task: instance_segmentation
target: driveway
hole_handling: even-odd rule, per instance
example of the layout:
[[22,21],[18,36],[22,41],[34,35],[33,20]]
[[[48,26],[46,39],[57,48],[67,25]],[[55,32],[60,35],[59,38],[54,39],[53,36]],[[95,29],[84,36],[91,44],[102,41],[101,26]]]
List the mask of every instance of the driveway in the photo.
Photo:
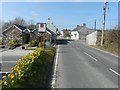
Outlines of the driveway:
[[7,72],[11,72],[11,68],[15,66],[18,59],[20,59],[20,58],[28,53],[34,51],[32,50],[26,50],[16,49],[10,50],[6,49],[4,50],[0,50],[0,63],[1,69],[1,73]]

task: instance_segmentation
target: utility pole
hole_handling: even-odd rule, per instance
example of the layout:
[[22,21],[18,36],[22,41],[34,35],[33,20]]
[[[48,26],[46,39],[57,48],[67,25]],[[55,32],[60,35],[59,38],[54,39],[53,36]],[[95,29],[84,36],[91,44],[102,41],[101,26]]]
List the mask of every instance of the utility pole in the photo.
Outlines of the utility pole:
[[103,7],[104,12],[102,25],[102,31],[101,42],[101,46],[103,46],[104,35],[105,25],[106,12],[106,0],[104,0],[104,9]]
[[96,32],[96,20],[95,18],[94,25],[94,29]]

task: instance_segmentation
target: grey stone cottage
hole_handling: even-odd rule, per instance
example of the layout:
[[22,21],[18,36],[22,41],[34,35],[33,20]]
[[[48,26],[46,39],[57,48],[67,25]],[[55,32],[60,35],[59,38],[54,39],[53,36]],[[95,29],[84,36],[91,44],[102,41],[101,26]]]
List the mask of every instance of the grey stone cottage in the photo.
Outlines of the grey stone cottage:
[[[20,42],[21,40],[21,44],[26,44],[31,41],[34,40],[34,41],[39,40],[40,36],[40,35],[37,28],[33,29],[32,29],[22,26],[14,24],[14,25],[11,26],[6,29],[2,32],[4,38],[3,43],[4,44],[6,45],[11,39],[15,38],[19,40]],[[51,30],[47,28],[46,29],[45,35],[46,33],[48,37],[49,34],[50,40],[51,41],[55,41],[56,39],[56,33],[55,33]]]

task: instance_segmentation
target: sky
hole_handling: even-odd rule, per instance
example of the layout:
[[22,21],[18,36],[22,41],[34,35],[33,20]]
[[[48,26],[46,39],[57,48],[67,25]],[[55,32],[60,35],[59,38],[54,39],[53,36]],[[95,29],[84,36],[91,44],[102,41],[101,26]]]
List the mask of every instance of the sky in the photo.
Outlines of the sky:
[[[21,17],[28,21],[30,20],[34,20],[36,22],[34,23],[41,22],[47,22],[47,19],[50,18],[51,18],[51,20],[54,24],[59,30],[69,28],[67,29],[72,29],[76,27],[77,25],[81,25],[82,23],[86,23],[86,26],[90,28],[94,28],[94,24],[95,18],[97,23],[97,28],[100,29],[102,28],[102,24],[103,8],[104,3],[102,2],[8,2],[4,0],[0,4],[0,12],[2,12],[2,15],[1,13],[0,17],[5,21],[13,20],[16,17]],[[107,3],[106,20],[106,28],[112,28],[117,25],[118,25],[118,2],[109,2]]]

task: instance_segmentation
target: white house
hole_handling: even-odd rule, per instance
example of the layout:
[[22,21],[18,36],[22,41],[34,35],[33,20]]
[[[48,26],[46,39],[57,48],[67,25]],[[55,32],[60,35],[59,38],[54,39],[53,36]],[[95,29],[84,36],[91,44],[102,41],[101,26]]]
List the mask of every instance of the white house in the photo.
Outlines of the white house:
[[79,40],[79,35],[78,31],[71,31],[71,39],[75,40]]
[[86,38],[86,43],[89,45],[96,45],[97,43],[98,31],[96,31],[92,33],[87,35]]

